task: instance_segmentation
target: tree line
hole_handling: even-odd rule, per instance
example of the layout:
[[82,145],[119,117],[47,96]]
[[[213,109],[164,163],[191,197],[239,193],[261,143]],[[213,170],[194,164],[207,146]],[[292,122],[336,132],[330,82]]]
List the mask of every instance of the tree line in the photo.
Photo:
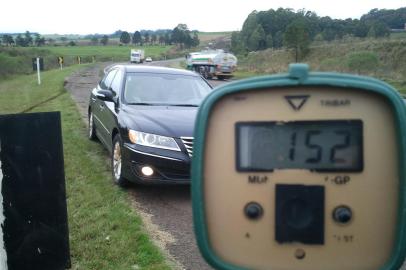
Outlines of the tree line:
[[170,45],[175,44],[182,48],[187,48],[194,47],[198,46],[200,42],[198,36],[197,31],[190,31],[186,24],[179,24],[172,30],[163,31],[161,30],[159,34],[149,31],[145,31],[142,35],[140,31],[136,31],[131,35],[126,31],[122,31],[120,37],[120,43],[127,44],[131,43],[135,45],[141,45],[148,44],[152,45],[156,44],[165,45]]
[[406,22],[406,8],[402,8],[395,10],[383,10],[373,9],[369,13],[364,15],[359,19],[350,19],[341,20],[328,17],[319,17],[315,12],[303,10],[294,11],[293,9],[285,8],[280,8],[276,10],[271,9],[267,11],[254,11],[250,13],[244,22],[241,31],[232,33],[231,50],[238,54],[244,54],[251,51],[263,50],[269,48],[277,48],[286,47],[295,49],[296,55],[296,59],[305,54],[311,41],[330,41],[347,37],[358,37],[360,38],[371,37],[375,38],[388,36],[391,29],[403,29]]
[[[179,24],[172,30],[156,30],[158,31],[146,30],[136,31],[131,34],[128,32],[119,30],[110,35],[104,35],[98,34],[85,36],[85,38],[90,40],[90,44],[95,45],[101,44],[106,46],[111,38],[119,38],[120,43],[126,45],[131,43],[135,45],[170,45],[174,44],[182,48],[189,48],[198,46],[200,42],[198,36],[197,31],[190,31],[186,24]],[[37,33],[33,34],[26,30],[25,34],[18,34],[15,38],[11,35],[5,33],[0,40],[0,44],[7,46],[18,46],[22,47],[50,45],[55,43],[54,39],[46,39]],[[77,44],[72,40],[67,43],[67,45],[73,46]],[[60,41],[64,43],[69,40],[65,37],[61,37]]]
[[14,45],[23,47],[34,46],[32,45],[39,46],[45,45],[46,41],[44,37],[41,37],[41,35],[37,33],[34,33],[32,37],[32,34],[28,31],[26,31],[25,34],[18,34],[14,40],[13,36],[6,34],[3,35],[0,41],[0,45],[2,43],[7,46],[11,46]]

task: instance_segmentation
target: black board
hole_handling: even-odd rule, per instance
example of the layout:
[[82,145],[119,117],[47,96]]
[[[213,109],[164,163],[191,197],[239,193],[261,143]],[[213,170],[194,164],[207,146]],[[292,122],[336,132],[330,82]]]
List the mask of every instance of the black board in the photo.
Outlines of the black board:
[[2,186],[3,203],[5,219],[3,226],[3,234],[9,270],[52,270],[65,269],[70,267],[70,258],[66,200],[64,168],[61,128],[59,111],[58,112],[40,113],[9,115],[0,115],[0,158],[3,177]]

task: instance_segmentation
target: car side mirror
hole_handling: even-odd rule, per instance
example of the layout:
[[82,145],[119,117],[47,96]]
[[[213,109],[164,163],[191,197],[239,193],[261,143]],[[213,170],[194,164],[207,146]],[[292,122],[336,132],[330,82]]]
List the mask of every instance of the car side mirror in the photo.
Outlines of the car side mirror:
[[99,99],[105,101],[114,102],[113,96],[113,92],[112,92],[108,90],[99,90],[98,92],[97,90],[96,97]]

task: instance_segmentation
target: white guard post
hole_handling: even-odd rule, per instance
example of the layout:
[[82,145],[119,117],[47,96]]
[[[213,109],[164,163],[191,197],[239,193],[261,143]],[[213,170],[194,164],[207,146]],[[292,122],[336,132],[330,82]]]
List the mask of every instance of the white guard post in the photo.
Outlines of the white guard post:
[[37,69],[38,85],[42,84],[41,83],[40,70],[40,59],[38,56],[36,59]]

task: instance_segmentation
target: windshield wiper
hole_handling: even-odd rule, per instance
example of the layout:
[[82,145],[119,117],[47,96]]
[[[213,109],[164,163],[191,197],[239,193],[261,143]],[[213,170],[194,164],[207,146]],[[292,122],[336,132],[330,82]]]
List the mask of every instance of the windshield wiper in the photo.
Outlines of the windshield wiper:
[[135,102],[133,103],[126,103],[129,105],[140,105],[155,106],[161,106],[165,104],[154,103],[140,102]]
[[156,103],[138,102],[135,102],[131,103],[126,103],[129,105],[137,105],[154,106],[172,106],[189,107],[199,107],[199,105],[195,104],[172,104],[160,103]]
[[199,105],[195,104],[167,104],[167,106],[173,106],[188,107],[199,107]]

